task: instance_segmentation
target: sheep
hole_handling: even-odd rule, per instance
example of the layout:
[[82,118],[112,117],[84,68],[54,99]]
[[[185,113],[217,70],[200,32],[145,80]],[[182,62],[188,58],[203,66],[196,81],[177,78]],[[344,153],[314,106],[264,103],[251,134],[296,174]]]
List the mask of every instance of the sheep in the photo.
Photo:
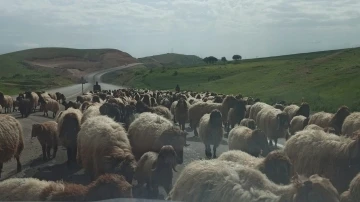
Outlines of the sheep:
[[175,111],[174,120],[177,120],[179,123],[180,128],[183,130],[185,130],[185,123],[187,122],[188,118],[188,110],[190,105],[185,99],[181,98],[177,101],[175,107]]
[[290,105],[285,107],[283,111],[287,113],[289,117],[289,120],[292,120],[293,117],[301,115],[306,117],[307,118],[309,117],[310,113],[310,107],[308,103],[304,102],[300,105],[300,107],[294,104]]
[[238,124],[244,119],[246,111],[246,108],[245,101],[241,100],[238,100],[234,107],[230,109],[228,114],[227,121],[228,119],[227,131],[231,130],[228,128],[234,128],[236,124]]
[[165,145],[160,149],[159,153],[153,152],[148,152],[144,153],[138,162],[135,172],[134,179],[138,181],[138,186],[141,186],[146,183],[147,185],[148,192],[152,194],[156,199],[159,193],[158,186],[162,186],[165,190],[168,195],[171,189],[172,189],[172,185],[173,171],[177,172],[175,168],[177,163],[176,162],[176,153],[173,147],[169,145]]
[[81,124],[82,124],[88,119],[95,116],[99,116],[101,115],[100,111],[100,107],[101,105],[97,103],[97,104],[92,105],[87,108],[83,113],[83,115],[81,119]]
[[116,198],[132,198],[132,186],[121,176],[113,174],[106,174],[101,176],[90,184],[86,186],[79,184],[66,183],[62,181],[56,181],[58,182],[41,180],[34,178],[13,178],[0,182],[0,200],[3,201],[95,201]]
[[44,114],[43,115],[48,117],[48,111],[52,111],[53,113],[53,117],[54,119],[56,115],[60,108],[60,106],[58,102],[56,100],[52,99],[48,99],[45,104],[43,110],[44,110]]
[[5,113],[10,113],[12,108],[13,108],[13,100],[11,96],[7,95],[4,95],[1,91],[0,93],[0,104],[4,109],[4,113],[7,114]]
[[281,104],[277,103],[273,105],[273,107],[282,111],[285,109],[285,106]]
[[256,121],[257,114],[264,108],[267,107],[271,107],[271,106],[265,103],[261,102],[258,102],[254,104],[250,107],[249,113],[249,117],[247,117]]
[[360,129],[360,112],[355,112],[353,113],[352,113],[348,116],[345,119],[342,125],[342,131],[341,131],[343,135],[347,135],[351,136],[354,132]]
[[152,113],[146,112],[139,115],[130,125],[128,130],[128,134],[130,142],[134,155],[138,159],[146,152],[150,151],[159,152],[162,146],[167,145],[171,145],[175,150],[177,154],[177,160],[178,164],[183,164],[183,148],[186,144],[186,137],[187,133],[174,126],[171,121],[159,115]]
[[148,106],[152,106],[152,101],[151,103],[150,95],[146,94],[145,94],[142,99],[141,101],[147,105]]
[[83,114],[84,112],[88,107],[94,105],[92,103],[88,101],[84,101],[83,104],[82,102],[79,108],[80,109]]
[[1,176],[2,169],[3,167],[3,163],[10,161],[12,157],[16,157],[15,158],[17,162],[17,172],[20,172],[22,170],[22,166],[20,162],[20,155],[24,148],[23,133],[22,127],[18,121],[13,117],[9,115],[6,115],[0,114],[0,169],[0,178]]
[[43,160],[51,159],[50,158],[50,151],[52,147],[53,149],[53,158],[55,158],[57,152],[59,139],[58,141],[58,126],[57,122],[53,121],[48,121],[43,123],[37,124],[33,124],[32,126],[31,137],[37,137],[38,140],[42,148],[43,156]]
[[77,143],[77,162],[89,173],[91,178],[95,179],[99,176],[105,173],[115,173],[123,175],[130,184],[132,181],[136,166],[136,161],[132,153],[130,143],[125,130],[121,125],[110,118],[106,116],[96,116],[88,119],[83,123],[81,129],[78,134]]
[[267,107],[264,107],[257,115],[256,119],[256,123],[259,129],[263,130],[268,138],[269,138],[269,145],[272,145],[272,141],[273,139],[275,143],[275,147],[277,147],[277,142],[278,138],[283,138],[288,137],[289,118],[285,111],[284,112],[278,109],[276,109],[271,106]]
[[231,130],[229,134],[228,141],[229,150],[240,150],[245,152],[253,156],[258,157],[262,152],[262,155],[266,155],[271,151],[267,142],[267,138],[264,132],[259,129],[252,130],[247,127],[243,126],[237,126]]
[[277,184],[285,184],[283,185],[289,184],[292,176],[291,169],[291,162],[290,160],[283,151],[276,150],[271,152],[264,158],[260,158],[254,157],[245,152],[237,150],[233,150],[222,153],[218,158],[218,160],[223,160],[235,162],[248,167],[254,168],[260,171],[266,175],[268,179]]
[[353,139],[338,136],[334,134],[326,133],[324,131],[307,129],[307,130],[300,131],[290,138],[285,144],[284,150],[292,162],[295,172],[308,176],[316,173],[325,177],[329,178],[332,183],[337,189],[341,193],[348,189],[348,186],[350,182],[360,170],[359,166],[360,152],[360,136]]
[[335,114],[323,112],[318,112],[314,114],[311,116],[308,124],[315,124],[323,128],[332,127],[336,130],[335,134],[339,135],[342,131],[342,127],[343,123],[346,118],[346,117],[350,115],[350,112],[348,108],[349,107],[343,106],[338,109],[338,110]]
[[80,107],[80,103],[78,103],[71,101],[66,102],[65,100],[61,102],[63,103],[61,104],[65,107],[65,111],[66,110],[71,107],[75,109],[79,109]]
[[[206,114],[200,119],[199,128],[199,134],[200,138],[205,145],[205,154],[207,158],[216,158],[216,149],[219,145],[222,140],[223,135],[222,120],[222,115],[220,111],[215,109],[210,114]],[[211,150],[210,145],[213,145],[213,154],[211,154]]]
[[122,118],[122,114],[121,110],[118,105],[111,103],[103,103],[99,108],[100,114],[102,115],[106,115],[111,118],[113,119],[117,122],[123,122]]
[[58,132],[59,138],[62,144],[67,150],[67,165],[70,166],[72,162],[76,161],[77,141],[78,132],[80,131],[81,127],[82,114],[80,110],[71,108],[68,109],[62,112],[61,116],[59,116],[57,120],[58,124]]
[[154,107],[159,105],[158,104],[155,98],[153,97],[151,97],[150,101],[152,105],[150,106]]
[[183,170],[174,185],[167,199],[175,201],[202,202],[216,202],[220,201],[233,202],[258,202],[262,201],[281,202],[312,202],[316,201],[339,202],[339,194],[329,180],[318,175],[313,175],[306,179],[302,177],[294,178],[293,182],[289,185],[278,185],[272,182],[263,174],[259,171],[233,162],[217,160],[199,160],[189,163]]
[[37,94],[34,92],[25,92],[25,97],[29,99],[31,102],[33,107],[33,111],[34,113],[39,103],[39,98],[38,94]]
[[63,102],[67,100],[66,99],[65,95],[59,92],[57,92],[55,93],[56,97],[56,99],[59,103],[61,99]]
[[[297,131],[301,131],[302,130],[308,125],[309,119],[302,115],[297,115],[292,118],[290,122],[289,131],[291,136],[295,134]],[[286,139],[288,139],[287,137]]]
[[189,118],[190,126],[194,131],[194,136],[198,136],[197,128],[199,124],[199,122],[201,118],[204,114],[211,113],[211,111],[215,109],[219,110],[222,114],[223,120],[224,125],[228,124],[227,123],[228,112],[230,108],[234,107],[238,100],[235,97],[231,96],[227,96],[220,105],[220,103],[210,103],[202,102],[196,103],[190,106],[189,111]]
[[354,177],[350,183],[349,188],[349,189],[341,194],[341,198],[340,202],[356,202],[360,201],[360,196],[359,192],[360,188],[360,173]]
[[249,128],[253,130],[257,129],[256,128],[256,125],[254,120],[252,119],[246,118],[242,120],[241,121],[239,125],[242,126],[244,126]]
[[56,100],[57,100],[57,98],[56,93],[51,93],[49,92],[48,94],[51,99]]
[[138,113],[151,112],[162,116],[170,120],[172,119],[172,117],[171,113],[169,109],[163,106],[150,107],[143,102],[142,101],[138,101],[136,104],[136,109]]
[[179,101],[175,101],[171,104],[170,109],[170,111],[173,115],[173,121],[175,125],[177,123],[175,113],[175,108],[178,102]]
[[31,101],[30,100],[30,99],[25,98],[21,97],[17,97],[17,100],[19,104],[19,110],[21,114],[21,116],[22,118],[27,117],[29,116],[33,108],[33,105]]
[[94,95],[92,98],[92,102],[95,103],[102,103],[103,102],[98,95]]
[[92,96],[90,95],[79,95],[81,96],[77,96],[76,102],[78,102],[82,103],[86,101],[89,101],[90,102],[92,98]]

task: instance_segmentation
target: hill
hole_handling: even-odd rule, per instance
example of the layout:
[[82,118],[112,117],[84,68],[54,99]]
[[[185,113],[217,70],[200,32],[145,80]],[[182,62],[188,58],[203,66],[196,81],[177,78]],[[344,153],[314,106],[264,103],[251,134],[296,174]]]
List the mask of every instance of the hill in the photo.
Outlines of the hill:
[[81,49],[59,48],[36,48],[0,55],[0,65],[1,69],[0,84],[0,91],[10,94],[17,93],[20,91],[35,89],[49,88],[66,85],[77,82],[81,76],[99,70],[118,66],[130,63],[137,62],[137,60],[127,53],[114,49]]
[[170,69],[157,68],[150,70],[142,68],[124,70],[106,77],[109,81],[134,87],[154,89],[174,89],[178,83],[182,90],[207,91],[230,94],[236,94],[240,93],[246,96],[258,97],[263,100],[271,103],[282,100],[299,104],[303,98],[311,104],[312,110],[318,111],[323,110],[331,112],[335,112],[340,105],[347,105],[352,110],[360,111],[360,48],[336,50],[298,54],[264,58],[252,59],[244,60],[237,64],[219,64],[197,67]]
[[199,65],[203,65],[205,64],[201,58],[197,56],[193,55],[187,55],[171,53],[167,53],[167,54],[158,55],[141,58],[138,58],[139,61],[143,63],[146,67],[150,68],[169,67],[167,68],[184,67],[195,66]]

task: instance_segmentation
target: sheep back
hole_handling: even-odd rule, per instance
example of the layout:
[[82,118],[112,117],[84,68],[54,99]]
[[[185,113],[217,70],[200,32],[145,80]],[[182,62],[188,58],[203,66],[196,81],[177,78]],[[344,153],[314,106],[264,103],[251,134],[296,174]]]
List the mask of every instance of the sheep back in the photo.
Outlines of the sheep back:
[[189,116],[190,126],[194,129],[196,129],[195,126],[198,126],[201,118],[204,114],[211,113],[212,110],[216,109],[221,110],[222,106],[220,103],[213,103],[199,102],[194,104],[189,107]]
[[0,151],[1,149],[0,156],[0,162],[3,163],[10,161],[12,157],[20,156],[21,153],[24,147],[23,134],[23,130],[21,125],[14,117],[0,114]]
[[80,121],[82,118],[82,114],[80,110],[72,108],[68,108],[68,109],[62,112],[61,116],[58,117],[58,132],[59,138],[62,143],[63,146],[68,147],[75,148],[76,146],[77,138],[79,130],[80,132],[81,125]]
[[[204,142],[205,145],[214,145],[216,148],[220,143],[221,141],[223,136],[222,119],[220,111],[215,110],[210,114],[206,114],[200,119],[199,128],[199,135],[200,139]],[[217,112],[217,116],[220,116],[218,117],[211,117],[212,113],[213,114]],[[220,120],[211,120],[213,119],[218,119],[216,118],[220,118]]]
[[290,124],[289,131],[291,135],[293,135],[298,131],[299,131],[303,130],[308,123],[309,119],[304,116],[300,115],[296,116],[295,116],[291,119]]
[[45,105],[45,109],[44,107],[45,112],[50,111],[55,113],[55,114],[60,110],[60,106],[58,102],[56,100],[52,99],[48,99]]
[[256,120],[257,115],[263,108],[267,107],[271,107],[271,106],[265,103],[261,102],[258,102],[256,103],[250,107],[249,118],[255,120]]
[[354,178],[350,183],[349,188],[350,189],[346,191],[341,194],[341,198],[340,202],[356,202],[360,201],[360,192],[359,194],[360,186],[360,174],[357,174]]
[[299,106],[292,104],[293,105],[286,106],[283,111],[287,113],[286,114],[289,116],[289,120],[293,120],[291,119],[296,115],[297,111],[301,108]]
[[81,124],[82,124],[88,119],[92,117],[99,116],[101,115],[100,110],[101,104],[97,103],[96,104],[89,106],[83,113],[81,120]]
[[276,141],[279,138],[285,138],[287,135],[287,131],[289,124],[289,119],[287,114],[278,109],[276,109],[271,106],[270,107],[266,107],[261,110],[257,115],[256,120],[258,127],[259,128],[264,131],[268,138]]
[[348,116],[345,119],[342,126],[342,133],[343,135],[347,135],[351,136],[354,132],[360,129],[360,112],[356,112],[352,113]]
[[242,126],[244,126],[249,128],[253,130],[257,129],[256,128],[256,125],[254,120],[252,119],[246,118],[242,120],[241,121],[239,125]]
[[40,144],[45,144],[52,147],[53,146],[58,145],[58,123],[54,121],[48,121],[38,124],[33,124],[32,127],[31,137],[37,137],[38,141],[39,139]]

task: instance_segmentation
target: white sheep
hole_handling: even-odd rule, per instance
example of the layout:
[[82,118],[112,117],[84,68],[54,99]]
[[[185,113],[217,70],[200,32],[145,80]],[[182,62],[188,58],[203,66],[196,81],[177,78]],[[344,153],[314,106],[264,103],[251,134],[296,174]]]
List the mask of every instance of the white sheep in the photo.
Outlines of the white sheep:
[[256,121],[257,114],[264,108],[267,107],[271,107],[271,106],[265,103],[261,102],[258,102],[252,105],[251,106],[249,112],[249,117],[247,117]]
[[307,118],[309,117],[310,113],[310,107],[308,103],[303,102],[300,107],[294,104],[290,105],[285,107],[283,111],[287,113],[289,117],[289,120],[292,120],[293,117],[301,115],[306,117]]
[[345,135],[351,136],[356,131],[360,129],[360,112],[355,112],[353,113],[352,113],[348,116],[345,119],[342,126],[342,134]]
[[55,118],[57,113],[60,109],[60,107],[59,103],[55,100],[50,98],[51,99],[47,99],[46,104],[45,103],[43,110],[44,108],[44,115],[48,116],[48,111],[54,112],[53,113],[53,118]]
[[[222,115],[220,111],[215,109],[210,114],[206,114],[200,119],[199,128],[199,134],[200,138],[203,142],[205,145],[205,153],[207,158],[216,158],[216,149],[219,145],[222,140],[223,135],[222,120]],[[211,150],[210,146],[213,145],[213,153],[212,155]]]
[[81,124],[82,124],[88,119],[92,117],[99,116],[101,115],[100,110],[101,104],[97,103],[95,104],[94,104],[88,107],[83,113],[83,115],[81,119]]
[[246,118],[242,120],[241,121],[239,125],[241,126],[245,126],[253,130],[257,129],[256,128],[256,125],[255,120],[247,118]]
[[309,121],[309,118],[304,117],[306,116],[299,115],[297,116],[295,116],[291,119],[289,129],[290,134],[293,135],[298,131],[300,131],[304,129],[307,125]]

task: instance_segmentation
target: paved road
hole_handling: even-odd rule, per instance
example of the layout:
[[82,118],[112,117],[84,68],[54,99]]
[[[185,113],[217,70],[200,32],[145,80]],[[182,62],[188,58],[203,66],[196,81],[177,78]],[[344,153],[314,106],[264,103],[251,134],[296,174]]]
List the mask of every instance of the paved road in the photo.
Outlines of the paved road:
[[[25,148],[21,156],[21,161],[23,165],[23,171],[19,173],[16,173],[16,160],[4,164],[4,167],[1,180],[12,177],[35,177],[40,179],[53,180],[63,180],[65,181],[86,184],[90,183],[89,178],[80,168],[68,169],[65,164],[66,160],[66,152],[65,148],[60,147],[56,158],[44,163],[42,159],[41,147],[37,139],[31,140],[31,128],[33,123],[39,123],[50,120],[54,120],[51,118],[44,117],[40,111],[30,115],[28,118],[19,118],[19,113],[15,112],[13,116],[17,117],[23,127],[24,133]],[[193,137],[195,135],[187,128],[189,134],[187,140],[190,145],[184,149],[184,164],[177,167],[178,172],[174,174],[173,182],[174,182],[185,165],[192,161],[205,158],[204,145],[198,138]],[[107,71],[97,72],[89,75],[85,78],[90,82],[84,85],[84,91],[91,89],[94,81],[101,81],[101,76],[106,73],[112,71],[133,66],[137,64],[132,64],[127,66],[123,66],[106,70]],[[81,84],[50,90],[48,92],[60,92],[70,99],[74,100],[77,95],[81,94]],[[223,139],[217,151],[217,156],[228,150],[227,139]],[[122,87],[109,84],[100,83],[102,89],[118,89]],[[280,140],[279,143],[282,144],[285,140]]]

